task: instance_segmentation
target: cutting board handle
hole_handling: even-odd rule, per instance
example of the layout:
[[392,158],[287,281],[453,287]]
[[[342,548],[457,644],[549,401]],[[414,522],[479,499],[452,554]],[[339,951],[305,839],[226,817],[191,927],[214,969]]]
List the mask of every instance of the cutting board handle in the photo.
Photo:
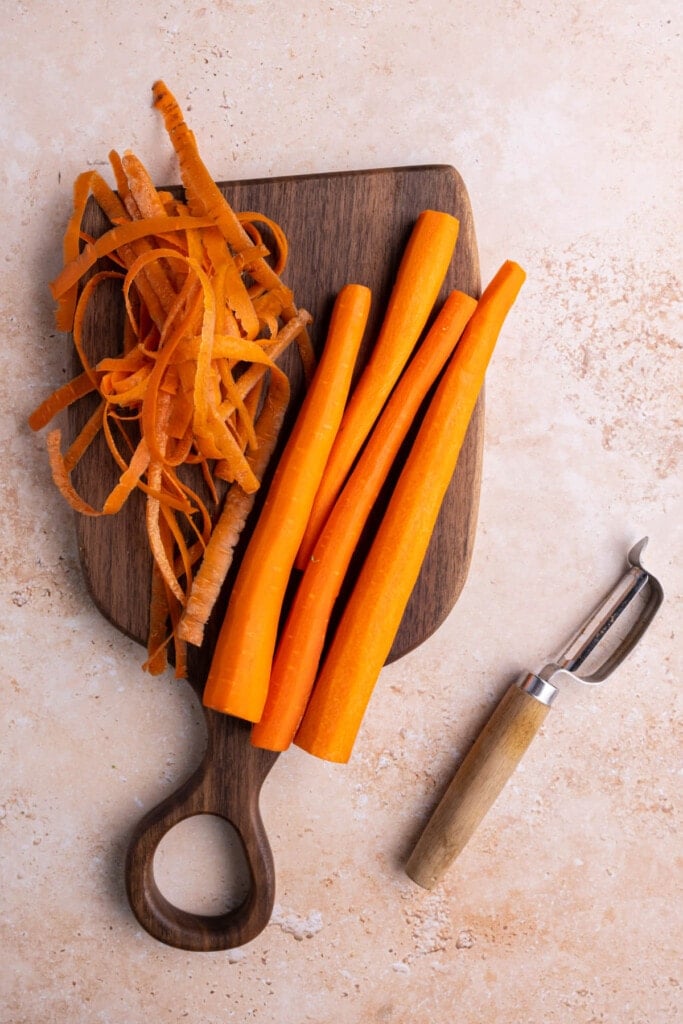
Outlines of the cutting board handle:
[[[173,947],[194,951],[217,951],[241,946],[255,938],[266,926],[272,913],[275,891],[275,873],[272,854],[260,813],[258,801],[262,784],[278,755],[251,746],[249,724],[204,708],[208,737],[206,753],[199,768],[178,790],[145,815],[136,828],[128,848],[125,869],[126,888],[130,905],[140,924],[155,938]],[[249,890],[242,904],[227,913],[212,915],[195,914],[174,906],[160,891],[154,876],[154,856],[161,840],[179,822],[197,814],[211,814],[225,819],[232,825],[242,843],[250,878]]]

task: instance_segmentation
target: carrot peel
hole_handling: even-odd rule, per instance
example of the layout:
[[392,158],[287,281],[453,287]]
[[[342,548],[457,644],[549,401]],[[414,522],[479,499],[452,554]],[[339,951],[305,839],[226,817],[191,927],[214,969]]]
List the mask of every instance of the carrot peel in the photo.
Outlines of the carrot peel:
[[[199,640],[226,574],[233,545],[219,540],[240,533],[274,447],[290,395],[288,379],[275,361],[290,344],[297,345],[306,375],[310,377],[314,362],[307,329],[312,317],[296,306],[291,290],[280,280],[288,259],[286,234],[263,213],[236,214],[211,178],[176,101],[162,82],[152,88],[177,156],[186,195],[183,202],[157,190],[141,161],[133,153],[109,153],[118,191],[114,192],[96,171],[79,175],[74,186],[73,209],[63,240],[64,267],[50,285],[59,329],[70,331],[83,371],[44,400],[28,419],[32,430],[41,429],[63,410],[89,395],[100,400],[77,437],[63,454],[59,430],[49,432],[47,447],[54,483],[72,507],[85,516],[116,515],[135,489],[145,494],[147,531],[154,562],[147,669],[161,671],[169,648],[175,648],[176,676],[185,673],[185,645],[190,634]],[[89,315],[93,297],[104,282],[119,288],[126,316],[120,348],[93,365],[88,354]],[[100,431],[120,476],[99,508],[78,493],[70,476]],[[84,235],[82,221],[90,196],[111,224],[97,239]],[[186,473],[199,474],[215,507],[211,512]],[[272,260],[261,235],[265,225],[275,242]],[[215,517],[221,524],[218,539],[211,543]],[[191,614],[183,631],[181,623],[191,597]],[[100,269],[99,261],[107,258],[115,269]],[[198,574],[202,586],[193,591]]]
[[262,509],[245,552],[230,596],[227,611],[218,637],[203,696],[205,706],[254,722],[260,718],[266,699],[275,644],[286,591],[295,558],[339,423],[342,417],[356,359],[369,314],[370,292],[365,286],[352,284],[343,287],[335,302],[326,342],[316,371],[284,451],[280,457]]

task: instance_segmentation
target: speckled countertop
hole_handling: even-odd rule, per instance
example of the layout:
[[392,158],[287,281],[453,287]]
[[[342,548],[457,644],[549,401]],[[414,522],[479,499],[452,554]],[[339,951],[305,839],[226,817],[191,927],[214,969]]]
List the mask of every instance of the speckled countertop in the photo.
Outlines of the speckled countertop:
[[[680,16],[674,4],[655,1],[558,3],[284,2],[150,2],[138,8],[106,1],[62,4],[5,1],[2,8],[2,260],[0,264],[2,485],[0,860],[2,865],[0,1003],[1,1024],[139,1024],[143,1022],[367,1024],[673,1024],[681,1019],[681,847],[676,831],[681,799],[680,656],[681,513],[680,202]],[[280,759],[263,790],[262,807],[277,865],[278,890],[273,920],[253,943],[228,953],[190,954],[160,945],[139,928],[124,899],[122,861],[129,833],[144,810],[172,791],[198,760],[203,740],[200,712],[187,687],[140,673],[141,650],[112,630],[93,607],[81,579],[70,514],[52,488],[42,441],[26,429],[26,414],[65,373],[66,340],[55,332],[47,283],[57,270],[73,178],[82,168],[104,164],[110,148],[134,147],[161,183],[178,177],[149,96],[153,79],[163,76],[185,106],[211,169],[220,178],[446,162],[459,168],[472,199],[484,281],[506,257],[522,263],[529,276],[487,376],[486,446],[477,543],[468,583],[448,621],[424,646],[383,672],[350,765],[330,767],[294,749]],[[429,894],[412,885],[401,868],[415,830],[509,680],[547,655],[619,573],[627,546],[647,533],[647,559],[667,590],[666,604],[639,648],[603,689],[568,686],[509,788],[442,885]],[[218,835],[194,825],[163,851],[159,871],[167,895],[197,909],[216,907],[226,888]]]

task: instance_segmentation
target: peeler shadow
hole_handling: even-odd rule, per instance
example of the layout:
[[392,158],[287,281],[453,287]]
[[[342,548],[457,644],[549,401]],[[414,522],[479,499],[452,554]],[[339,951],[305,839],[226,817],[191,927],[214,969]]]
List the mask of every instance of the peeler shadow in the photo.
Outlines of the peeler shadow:
[[454,734],[450,746],[443,746],[435,760],[434,767],[415,790],[413,806],[417,808],[408,824],[403,831],[397,830],[396,841],[388,851],[389,860],[393,869],[402,872],[416,844],[448,787],[452,779],[491,716],[505,690],[519,678],[519,672],[513,675],[501,686],[499,694],[495,695],[485,707]]

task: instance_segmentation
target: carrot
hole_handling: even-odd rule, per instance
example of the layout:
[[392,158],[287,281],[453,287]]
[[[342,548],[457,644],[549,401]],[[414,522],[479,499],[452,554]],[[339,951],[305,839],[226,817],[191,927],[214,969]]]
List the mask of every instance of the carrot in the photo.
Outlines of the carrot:
[[408,599],[418,576],[445,492],[451,479],[500,329],[525,279],[524,270],[510,260],[503,265],[484,292],[431,401],[350,598],[344,610],[294,741],[297,745],[320,758],[345,763],[350,756],[366,708],[401,621]]
[[295,558],[334,437],[341,421],[356,358],[367,321],[370,304],[370,292],[365,286],[352,284],[344,287],[336,298],[325,346],[319,364],[275,473],[231,592],[226,615],[218,637],[203,697],[205,706],[251,721],[259,720],[266,699],[273,655],[286,590]]
[[445,212],[425,210],[418,217],[401,260],[382,325],[371,355],[351,396],[318,493],[296,562],[297,568],[304,569],[318,536],[350,469],[390,392],[403,369],[433,309],[451,260],[459,229],[459,221]]
[[422,402],[453,350],[476,306],[476,300],[456,290],[449,295],[430,330],[413,357],[376,424],[362,453],[327,520],[300,581],[276,650],[264,714],[251,733],[253,745],[273,750],[285,750],[294,738],[314,682],[332,611],[353,554],[374,503]]

